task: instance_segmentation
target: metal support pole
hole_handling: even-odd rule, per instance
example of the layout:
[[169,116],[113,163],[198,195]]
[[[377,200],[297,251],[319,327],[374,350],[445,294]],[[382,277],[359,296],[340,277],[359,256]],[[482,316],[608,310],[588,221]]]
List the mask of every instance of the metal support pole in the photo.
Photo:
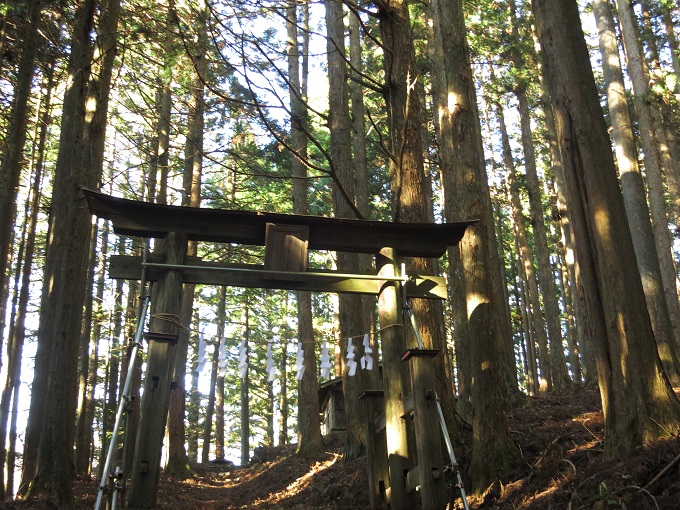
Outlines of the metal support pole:
[[[436,406],[438,413],[440,425],[442,430],[446,446],[451,463],[452,470],[456,475],[457,488],[459,489],[464,507],[465,510],[469,510],[466,494],[460,472],[446,424],[444,418],[443,413],[438,396],[436,396]],[[423,344],[411,306],[405,301],[405,307],[415,334],[419,348],[423,350]]]
[[134,343],[130,358],[128,372],[126,376],[121,399],[119,405],[113,430],[103,471],[102,472],[102,477],[95,506],[95,510],[100,510],[107,479],[109,474],[122,418],[130,398],[129,394],[134,372],[133,368],[140,348],[144,325],[145,320],[148,309],[151,296],[152,284],[150,281],[147,294],[143,297],[143,301],[139,315],[134,339]]

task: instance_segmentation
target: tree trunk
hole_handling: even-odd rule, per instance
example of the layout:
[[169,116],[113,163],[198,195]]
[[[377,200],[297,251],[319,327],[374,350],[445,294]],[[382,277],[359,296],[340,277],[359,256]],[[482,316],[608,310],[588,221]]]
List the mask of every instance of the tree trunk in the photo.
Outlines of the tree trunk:
[[[90,349],[92,342],[93,305],[94,299],[86,300],[83,321],[83,327],[81,338],[78,377],[78,398],[76,418],[75,457],[75,475],[82,478],[89,474],[91,442],[88,436],[88,430],[92,430],[94,424],[86,422],[88,405],[91,391],[88,387],[93,367],[96,372],[96,360],[94,368],[92,364],[92,358]],[[97,249],[98,223],[94,222],[92,228],[92,238],[90,260],[88,271],[88,280],[86,294],[95,297],[95,274],[98,264]],[[105,235],[102,231],[102,238],[108,234],[108,227]],[[103,279],[103,269],[101,273]]]
[[[213,421],[215,408],[215,397],[219,366],[219,342],[214,345],[214,350],[211,365],[211,376],[209,390],[208,401],[205,413],[203,429],[201,461],[205,464],[209,462],[210,454],[210,446],[211,442]],[[220,290],[220,295],[224,294],[224,286]]]
[[526,286],[528,301],[525,305],[530,314],[529,328],[535,335],[539,350],[539,365],[540,369],[539,392],[551,392],[553,388],[552,374],[546,329],[546,323],[542,313],[538,286],[526,230],[526,220],[524,216],[516,177],[516,173],[502,108],[499,104],[497,110],[503,148],[503,155],[507,173],[507,179],[514,226],[516,236],[515,240],[519,258],[518,263],[520,275]]
[[[325,2],[326,15],[329,87],[329,114],[331,171],[335,174],[333,192],[333,211],[336,218],[356,218],[352,205],[347,202],[347,198],[354,201],[354,178],[352,164],[351,136],[352,126],[349,114],[349,92],[347,84],[348,74],[346,64],[343,3],[335,0],[329,0]],[[345,407],[346,431],[345,460],[357,459],[365,450],[366,440],[364,427],[367,411],[365,401],[358,399],[358,395],[366,388],[369,380],[365,371],[357,370],[356,376],[349,376],[346,367],[342,367],[342,383]],[[340,294],[338,298],[339,304],[339,321],[341,342],[346,342],[348,338],[362,335],[367,330],[363,323],[362,302],[361,297],[356,295]],[[359,259],[357,254],[337,252],[337,268],[342,273],[357,273],[359,269]]]
[[59,150],[55,167],[50,222],[50,236],[43,280],[51,284],[43,286],[38,349],[36,356],[34,380],[25,451],[37,453],[27,455],[23,478],[24,493],[36,493],[56,487],[60,505],[69,506],[73,500],[71,474],[77,383],[77,358],[87,274],[91,224],[89,214],[83,214],[80,187],[96,188],[101,174],[99,169],[84,166],[86,147],[92,140],[85,136],[87,126],[85,114],[86,86],[89,74],[92,50],[90,40],[95,7],[95,0],[84,0],[77,5],[69,63],[69,74],[71,80],[64,97]]
[[289,416],[287,380],[288,376],[287,371],[288,360],[287,347],[287,339],[284,337],[281,338],[281,351],[280,380],[279,407],[280,425],[279,429],[278,444],[281,445],[288,445],[288,420]]
[[524,350],[527,357],[528,369],[528,376],[527,391],[529,395],[538,395],[541,387],[536,354],[536,337],[535,332],[536,328],[532,309],[530,296],[527,287],[527,276],[521,254],[520,239],[516,221],[513,219],[512,223],[516,256],[515,262],[517,267],[517,278],[521,296],[520,307],[522,322],[523,335],[525,343]]
[[676,83],[673,92],[678,91],[677,77],[680,77],[680,49],[676,35],[670,8],[666,5],[660,5],[662,20],[670,50],[673,68],[673,71],[676,77]]
[[[120,278],[116,283],[114,298],[114,309],[111,315],[109,324],[113,324],[113,329],[109,331],[108,356],[106,398],[104,405],[101,443],[106,446],[111,441],[117,442],[118,438],[112,435],[119,402],[119,395],[123,388],[118,384],[121,372],[121,359],[122,345],[120,339],[122,328],[123,315],[122,296],[124,281]],[[108,448],[102,448],[100,452],[99,471],[97,478],[102,479],[102,470],[105,464]],[[118,254],[121,255],[125,244],[119,240]],[[118,465],[119,459],[113,458],[111,466]]]
[[559,295],[550,261],[550,253],[545,225],[541,188],[538,178],[537,172],[528,101],[525,89],[519,89],[516,93],[520,115],[522,136],[522,143],[525,161],[526,183],[530,206],[531,223],[533,231],[535,256],[537,261],[537,271],[538,283],[542,297],[548,336],[550,356],[544,363],[549,363],[551,368],[552,390],[558,392],[570,382],[563,353],[562,337],[558,301]]
[[569,363],[571,368],[573,381],[578,384],[582,384],[583,378],[581,364],[579,354],[580,350],[575,322],[575,316],[573,300],[573,293],[570,284],[569,273],[565,259],[565,252],[563,244],[559,255],[560,263],[560,271],[562,282],[562,289],[563,307],[566,316],[567,338],[569,353]]
[[[249,371],[247,371],[245,378],[241,380],[240,394],[241,400],[241,439],[240,443],[241,453],[241,466],[247,466],[250,461],[250,446],[249,442],[250,436],[250,417],[249,394]],[[249,347],[250,336],[249,313],[248,305],[246,303],[245,314],[244,344],[246,351]],[[309,304],[310,316],[311,314],[311,301]],[[308,295],[309,293],[304,293]],[[310,323],[311,325],[311,316]]]
[[[450,305],[455,353],[456,357],[456,370],[458,387],[456,411],[464,421],[472,422],[471,392],[472,382],[471,359],[469,355],[470,342],[466,311],[465,284],[459,245],[448,248],[449,274],[449,297],[448,301]],[[451,165],[455,158],[455,146],[443,138],[448,134],[448,118],[441,114],[448,105],[447,79],[444,70],[444,61],[442,35],[439,23],[434,28],[434,41],[432,52],[435,64],[432,70],[432,79],[433,97],[439,113],[436,120],[436,127],[437,142],[440,154],[441,179],[444,183],[444,175],[447,174],[451,180]],[[447,220],[462,216],[462,211],[447,211]],[[448,192],[452,194],[461,192],[462,187],[456,184],[450,185]],[[452,203],[460,203],[456,197]]]
[[[474,440],[469,474],[475,493],[483,490],[514,463],[519,453],[509,435],[503,412],[505,405],[504,397],[509,394],[504,387],[499,353],[506,342],[511,342],[510,329],[505,305],[499,302],[501,282],[493,282],[501,270],[493,224],[491,200],[485,170],[481,135],[463,16],[462,2],[436,2],[434,4],[434,28],[442,32],[439,40],[445,43],[443,52],[447,97],[454,100],[440,106],[440,122],[443,140],[457,148],[452,161],[443,161],[443,178],[445,197],[445,213],[447,221],[459,221],[465,218],[474,218],[480,221],[468,228],[459,246],[462,273],[465,283],[468,338],[475,340],[470,343],[472,390]],[[460,185],[461,193],[455,193],[456,185]]]
[[224,394],[225,380],[224,375],[218,375],[216,382],[215,395],[215,459],[224,459],[225,454],[224,450],[225,442],[225,409]]
[[[185,386],[188,352],[191,332],[190,327],[193,315],[195,284],[184,284],[182,291],[182,307],[180,313],[180,321],[183,326],[180,331],[176,352],[175,364],[173,368],[173,389],[170,394],[167,435],[168,435],[168,457],[164,469],[168,473],[183,479],[189,478],[192,474],[185,446],[186,438],[185,420],[186,416],[186,390]],[[189,241],[187,248],[187,256],[197,256],[196,241]]]
[[[307,153],[307,139],[305,133],[307,126],[306,91],[307,70],[307,52],[303,56],[302,74],[300,70],[300,55],[298,43],[297,12],[295,5],[291,5],[287,10],[287,18],[286,25],[288,37],[287,45],[289,90],[291,117],[291,146],[300,157],[292,156],[293,186],[293,213],[298,214],[307,214],[307,172],[304,159]],[[312,309],[311,294],[307,292],[296,292],[297,310],[298,338],[302,342],[305,367],[305,375],[298,385],[298,454],[311,455],[320,450],[322,442],[319,418],[318,380],[312,318]],[[242,456],[248,463],[248,454],[242,448]],[[308,34],[303,36],[304,45],[308,45]],[[241,397],[247,399],[247,391]],[[306,19],[308,24],[308,13]]]
[[[617,1],[618,13],[623,43],[625,49],[627,66],[633,88],[633,102],[638,119],[640,140],[642,146],[647,180],[649,207],[664,291],[676,342],[680,345],[680,308],[676,283],[677,274],[672,252],[672,241],[669,230],[663,186],[662,169],[663,150],[655,136],[662,135],[662,126],[658,124],[658,111],[655,112],[656,106],[650,99],[649,76],[646,69],[638,38],[639,34],[631,7],[627,2]],[[672,177],[673,171],[666,155],[664,169],[668,177]],[[676,203],[673,208],[676,217],[680,218],[680,204]],[[655,124],[655,113],[657,120]]]
[[175,0],[168,0],[168,4],[166,16],[166,25],[164,47],[164,67],[157,93],[157,103],[158,119],[157,140],[155,161],[157,173],[153,180],[154,184],[158,184],[156,196],[156,202],[160,204],[166,204],[170,161],[170,140],[172,105],[172,96],[171,85],[173,73],[172,69],[174,64],[173,51],[175,35]]
[[[191,427],[187,439],[187,455],[190,463],[194,464],[198,464],[198,449],[201,430],[199,425],[201,408],[201,401],[202,397],[199,388],[199,377],[200,375],[194,364],[194,368],[191,373],[191,382],[190,391],[187,408],[187,420]],[[198,335],[194,335],[197,341],[193,351],[194,360],[198,349]],[[194,331],[199,331],[198,313],[194,322]]]
[[[202,80],[205,73],[205,48],[206,44],[205,9],[203,5],[196,19],[196,29],[198,33],[198,43],[191,58],[196,68],[197,76],[193,77],[188,108],[187,130],[183,179],[182,206],[200,207],[204,120],[204,86]],[[191,472],[185,447],[186,435],[185,425],[186,403],[186,393],[185,380],[190,338],[190,328],[193,311],[195,284],[185,284],[183,291],[183,304],[181,314],[181,321],[186,327],[181,332],[178,346],[174,377],[176,384],[175,390],[171,394],[169,421],[168,425],[169,443],[169,455],[166,468],[169,472],[181,477],[189,477]],[[191,241],[188,245],[187,256],[197,256],[197,242]]]
[[[134,452],[138,430],[141,406],[140,401],[140,393],[143,356],[138,355],[133,365],[130,358],[134,345],[129,341],[125,354],[126,378],[128,371],[133,371],[131,378],[131,385],[129,393],[131,401],[125,415],[123,450],[121,456],[122,460],[123,472],[129,475],[132,471]],[[134,339],[143,304],[144,294],[149,291],[148,287],[142,288],[140,282],[133,281],[128,283],[128,292],[126,310],[126,324],[125,328],[127,338]],[[131,255],[141,256],[144,249],[141,239],[133,242]],[[129,478],[125,477],[122,484],[126,485]]]
[[[38,219],[47,132],[50,124],[51,97],[53,86],[54,66],[49,66],[45,78],[47,92],[42,98],[38,124],[40,125],[38,143],[36,149],[37,157],[34,164],[33,181],[29,206],[25,216],[26,225],[25,258],[18,257],[17,264],[24,262],[20,275],[17,270],[16,277],[18,282],[21,278],[21,285],[18,295],[16,316],[11,319],[7,342],[7,377],[0,401],[0,453],[2,457],[0,461],[0,473],[4,473],[6,464],[8,476],[6,486],[7,490],[2,496],[13,493],[12,488],[12,483],[14,472],[14,461],[5,456],[8,421],[10,420],[10,405],[12,398],[17,404],[20,381],[22,352],[25,338],[25,323],[29,298],[30,282],[36,248],[36,228]],[[0,482],[0,490],[5,490],[5,484]],[[9,448],[13,449],[14,445],[10,443]]]
[[[549,88],[544,73],[541,73],[541,101],[545,120],[547,139],[549,143],[551,167],[554,191],[556,196],[556,210],[554,214],[558,217],[563,251],[563,258],[566,272],[563,276],[563,289],[565,294],[570,292],[574,318],[573,323],[575,327],[574,333],[576,337],[575,344],[581,349],[583,362],[578,364],[579,372],[583,374],[586,384],[594,383],[596,379],[596,370],[594,364],[594,359],[588,347],[591,343],[586,326],[588,322],[583,304],[584,299],[580,282],[580,276],[576,272],[574,267],[575,253],[572,229],[569,217],[566,196],[564,172],[557,137],[557,133]],[[574,367],[575,361],[580,361],[577,354],[577,359],[572,361],[572,372],[576,373]],[[575,378],[578,383],[582,379]]]
[[552,94],[559,143],[565,175],[570,215],[578,248],[576,268],[581,274],[595,347],[599,382],[605,421],[605,453],[609,458],[623,450],[642,445],[663,435],[679,431],[680,405],[661,366],[646,305],[622,198],[618,188],[615,165],[582,31],[576,1],[537,0],[532,3],[542,50],[543,63]]
[[0,282],[0,343],[1,345],[5,329],[5,305],[8,298],[6,291],[8,270],[10,263],[9,256],[12,243],[12,228],[15,219],[16,203],[19,181],[23,164],[23,154],[26,138],[29,109],[29,102],[36,65],[35,59],[39,46],[42,0],[36,0],[28,3],[26,30],[22,46],[22,51],[17,74],[16,82],[7,131],[7,137],[4,141],[4,156],[0,164],[0,274],[2,278]]
[[644,184],[638,165],[637,157],[638,153],[634,138],[619,57],[619,48],[611,5],[608,0],[594,0],[593,5],[594,14],[597,23],[602,64],[616,157],[628,222],[634,246],[638,270],[642,276],[642,282],[650,318],[660,357],[671,381],[675,386],[680,385],[680,362],[669,311],[663,291],[663,282],[652,229]]

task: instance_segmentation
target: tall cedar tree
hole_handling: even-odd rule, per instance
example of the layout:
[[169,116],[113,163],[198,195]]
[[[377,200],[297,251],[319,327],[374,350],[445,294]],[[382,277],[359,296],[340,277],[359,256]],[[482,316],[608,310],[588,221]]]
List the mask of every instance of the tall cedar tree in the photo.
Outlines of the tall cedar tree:
[[[300,68],[300,54],[298,38],[298,11],[295,4],[290,4],[286,16],[289,87],[291,122],[290,144],[295,153],[291,159],[293,178],[293,213],[298,214],[308,214],[307,188],[307,169],[303,160],[307,154],[307,140],[305,132],[307,128],[306,91],[306,63],[307,55],[303,55],[302,74]],[[298,452],[304,454],[313,454],[321,448],[322,441],[318,413],[319,405],[318,380],[314,342],[311,294],[299,290],[296,294],[297,308],[298,338],[302,344],[305,368],[305,376],[300,380],[298,390]],[[303,35],[306,41],[309,35]]]
[[86,151],[92,149],[85,107],[92,55],[91,35],[96,4],[95,0],[83,0],[76,5],[68,70],[68,82],[63,102],[59,148],[55,169],[50,219],[50,231],[45,268],[38,345],[25,451],[37,453],[27,459],[23,475],[23,492],[37,493],[55,487],[61,505],[69,506],[73,500],[71,472],[77,385],[77,363],[82,313],[85,296],[91,226],[91,220],[80,190],[81,186],[96,188],[101,177],[96,168],[84,166]]
[[[335,216],[339,218],[356,218],[352,204],[347,202],[346,197],[354,200],[354,186],[351,139],[351,121],[349,113],[349,91],[347,81],[348,75],[346,61],[343,3],[336,0],[326,0],[326,14],[329,87],[329,118],[332,170],[335,174],[333,193],[333,207]],[[355,377],[349,377],[343,362],[342,379],[347,431],[346,439],[345,456],[348,460],[358,458],[365,450],[366,440],[364,426],[366,415],[365,401],[358,399],[358,394],[366,388],[367,378],[364,371],[359,371]],[[338,297],[339,305],[339,316],[340,338],[343,345],[351,337],[356,337],[366,331],[363,321],[361,296],[341,293]],[[356,273],[359,269],[359,254],[337,252],[337,269],[343,273]]]
[[575,237],[577,269],[581,274],[596,355],[599,383],[605,421],[605,454],[610,457],[623,450],[644,444],[668,433],[677,433],[680,428],[680,403],[673,392],[660,361],[646,305],[622,198],[618,185],[614,161],[590,63],[576,0],[535,0],[532,5],[536,19],[545,71],[552,95],[558,138],[565,175],[568,206]]
[[13,239],[12,230],[16,208],[16,201],[23,161],[29,111],[29,99],[36,66],[35,58],[40,44],[40,18],[42,6],[41,0],[27,2],[27,20],[19,65],[17,71],[17,81],[13,91],[13,96],[7,136],[0,165],[0,276],[0,333],[0,344],[4,333],[6,302],[8,298],[6,292],[7,280],[9,273],[11,240]]
[[[15,466],[10,454],[15,447],[12,441],[6,442],[10,412],[10,399],[14,402],[15,410],[18,401],[23,349],[26,333],[26,320],[33,263],[36,252],[36,228],[38,220],[47,133],[50,124],[51,102],[54,83],[54,65],[50,65],[44,78],[46,93],[41,99],[40,114],[40,132],[37,150],[37,157],[34,164],[33,180],[30,203],[25,215],[26,220],[24,254],[24,258],[18,255],[17,268],[22,264],[20,277],[21,285],[17,296],[16,313],[11,316],[7,342],[7,377],[0,399],[0,458],[0,474],[5,472],[5,460],[7,464],[7,484],[4,483],[4,475],[0,475],[0,494],[4,500],[5,494],[13,494],[13,479]],[[10,435],[16,437],[16,428],[10,429]],[[16,427],[16,417],[13,415],[14,427]],[[16,276],[18,284],[19,274],[17,270]]]
[[473,448],[469,474],[473,491],[482,491],[500,475],[508,470],[518,457],[519,451],[510,438],[503,411],[506,406],[500,353],[504,342],[510,342],[508,318],[503,304],[499,302],[503,292],[494,282],[501,269],[496,243],[490,196],[484,162],[481,132],[467,44],[462,2],[457,0],[453,2],[435,1],[433,18],[436,38],[443,46],[443,62],[447,102],[438,105],[442,140],[455,150],[447,153],[451,160],[442,160],[445,198],[445,213],[447,221],[458,221],[467,218],[480,220],[467,229],[459,248],[461,264],[452,266],[463,272],[467,317],[467,339],[474,339],[468,346],[472,384],[471,393],[473,408]]
[[670,315],[663,289],[662,278],[646,196],[645,186],[638,164],[636,146],[619,57],[619,49],[611,3],[607,0],[594,0],[593,11],[597,22],[600,51],[602,55],[602,64],[617,164],[628,221],[632,235],[638,267],[641,275],[651,321],[661,358],[671,381],[676,385],[680,383],[678,354]]

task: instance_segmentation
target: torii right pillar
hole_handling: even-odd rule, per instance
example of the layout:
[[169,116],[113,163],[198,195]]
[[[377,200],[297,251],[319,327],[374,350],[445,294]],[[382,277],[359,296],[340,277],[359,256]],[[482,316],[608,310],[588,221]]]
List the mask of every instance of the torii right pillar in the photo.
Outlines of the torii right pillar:
[[[414,492],[408,492],[406,485],[406,474],[412,466],[409,456],[407,425],[404,419],[404,398],[409,392],[409,387],[406,367],[401,358],[406,349],[403,323],[401,316],[401,286],[399,282],[391,281],[381,281],[378,302],[378,310],[381,332],[383,375],[383,384],[385,407],[385,428],[388,458],[389,484],[388,499],[391,510],[411,510],[416,507]],[[391,277],[398,276],[395,250],[391,248],[382,248],[376,258],[378,276]]]

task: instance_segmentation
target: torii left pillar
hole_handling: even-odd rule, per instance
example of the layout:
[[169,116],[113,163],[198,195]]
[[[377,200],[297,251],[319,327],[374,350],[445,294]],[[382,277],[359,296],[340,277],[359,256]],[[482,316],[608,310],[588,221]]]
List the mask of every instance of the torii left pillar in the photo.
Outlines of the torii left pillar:
[[[155,507],[160,471],[161,453],[169,405],[174,363],[176,355],[176,342],[171,341],[178,336],[182,326],[179,321],[182,295],[182,272],[174,269],[166,269],[153,288],[146,376],[143,387],[140,417],[131,476],[131,487],[128,503],[128,509],[151,509]],[[185,234],[170,233],[160,245],[164,263],[169,265],[184,264],[186,255],[187,239]]]

